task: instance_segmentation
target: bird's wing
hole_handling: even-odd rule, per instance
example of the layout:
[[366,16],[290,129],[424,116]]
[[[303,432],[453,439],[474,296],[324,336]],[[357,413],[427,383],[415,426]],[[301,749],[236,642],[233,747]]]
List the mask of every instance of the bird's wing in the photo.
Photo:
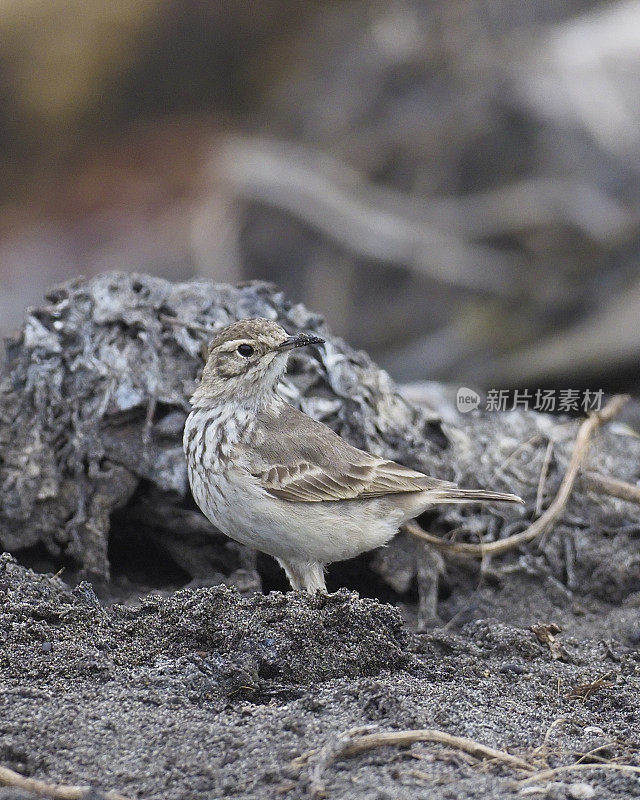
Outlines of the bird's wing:
[[455,484],[430,477],[389,460],[373,456],[348,444],[327,427],[287,405],[276,412],[266,412],[259,415],[255,438],[245,452],[251,473],[268,493],[281,499],[294,502],[315,502],[377,497],[391,493],[419,492],[428,489],[451,489]]
[[302,460],[288,465],[274,465],[268,470],[256,475],[262,486],[269,494],[284,500],[299,502],[310,502],[331,501],[378,497],[392,493],[416,492],[431,488],[443,488],[452,486],[448,482],[435,480],[424,475],[405,468],[394,462],[381,460],[377,462],[373,460],[369,465],[350,463],[343,463],[335,467],[321,467]]

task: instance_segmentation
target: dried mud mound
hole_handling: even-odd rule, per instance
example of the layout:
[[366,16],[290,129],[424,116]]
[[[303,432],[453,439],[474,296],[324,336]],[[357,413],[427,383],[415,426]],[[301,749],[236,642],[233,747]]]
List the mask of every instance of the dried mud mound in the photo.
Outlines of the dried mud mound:
[[222,586],[181,591],[165,599],[148,595],[138,607],[101,606],[87,581],[70,590],[61,580],[23,569],[7,553],[0,557],[0,591],[4,600],[0,609],[0,627],[4,639],[0,660],[0,669],[5,679],[17,686],[33,680],[60,689],[77,679],[105,682],[126,671],[132,684],[152,683],[160,693],[184,692],[192,700],[218,701],[249,696],[256,698],[339,677],[357,677],[408,666],[410,659],[404,649],[408,638],[397,610],[344,591],[326,597],[275,593],[242,598],[236,590]]

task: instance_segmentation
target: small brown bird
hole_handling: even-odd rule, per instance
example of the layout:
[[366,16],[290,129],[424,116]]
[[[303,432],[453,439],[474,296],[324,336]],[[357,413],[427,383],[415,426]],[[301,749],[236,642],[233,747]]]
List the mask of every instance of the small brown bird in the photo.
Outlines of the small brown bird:
[[433,504],[492,501],[523,502],[515,494],[464,489],[355,448],[326,426],[289,405],[276,392],[277,383],[286,369],[288,354],[294,348],[325,343],[322,339],[304,334],[290,337],[280,325],[265,319],[244,319],[222,329],[211,343],[201,381],[191,400],[193,408],[185,424],[183,441],[192,493],[202,512],[218,529],[235,540],[275,557],[286,573],[293,589],[326,592],[324,566],[386,544],[406,521],[416,517]]

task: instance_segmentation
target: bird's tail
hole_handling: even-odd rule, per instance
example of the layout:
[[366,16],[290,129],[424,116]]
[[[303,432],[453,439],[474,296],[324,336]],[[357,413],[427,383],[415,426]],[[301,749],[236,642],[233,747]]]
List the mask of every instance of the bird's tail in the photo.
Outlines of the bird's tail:
[[467,489],[453,487],[433,491],[431,498],[433,503],[443,503],[508,502],[524,504],[523,499],[514,494],[483,490]]

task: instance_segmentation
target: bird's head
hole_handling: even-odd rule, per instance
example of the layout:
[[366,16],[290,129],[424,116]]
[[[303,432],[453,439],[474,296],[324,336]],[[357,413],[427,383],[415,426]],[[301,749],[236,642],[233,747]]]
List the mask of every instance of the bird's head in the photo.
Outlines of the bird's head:
[[242,319],[221,329],[209,345],[201,381],[191,400],[193,405],[206,405],[209,401],[232,400],[246,406],[259,406],[264,399],[271,395],[286,367],[289,353],[293,348],[324,343],[323,339],[305,334],[291,336],[278,324],[265,318]]

